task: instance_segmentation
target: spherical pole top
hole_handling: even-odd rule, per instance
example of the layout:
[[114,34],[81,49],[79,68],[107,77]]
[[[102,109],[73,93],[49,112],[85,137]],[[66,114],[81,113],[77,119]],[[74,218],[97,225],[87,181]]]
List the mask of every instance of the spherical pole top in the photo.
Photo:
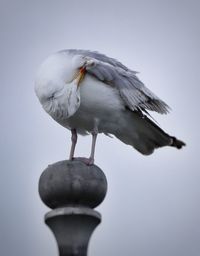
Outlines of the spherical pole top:
[[100,204],[103,200],[106,194],[107,188],[107,183],[106,178],[104,174],[98,166],[94,165],[89,166],[80,161],[62,161],[48,166],[42,174],[40,178],[39,185],[39,193],[42,200],[47,206],[53,209],[73,204],[85,206],[89,207],[94,208]]

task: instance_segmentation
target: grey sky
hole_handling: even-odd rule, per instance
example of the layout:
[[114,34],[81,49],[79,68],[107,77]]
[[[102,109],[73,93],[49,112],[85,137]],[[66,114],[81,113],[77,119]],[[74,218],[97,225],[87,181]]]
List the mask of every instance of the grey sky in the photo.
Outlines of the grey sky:
[[[200,25],[200,4],[198,0],[156,1],[152,0],[128,1],[88,1],[27,1],[1,0],[0,17],[1,44],[0,63],[1,110],[0,157],[1,166],[0,183],[0,201],[1,205],[0,232],[0,255],[5,256],[28,256],[42,255],[55,256],[57,252],[56,244],[50,231],[43,223],[43,216],[48,210],[40,201],[37,191],[37,183],[42,170],[49,164],[66,158],[69,151],[70,133],[53,121],[42,109],[34,93],[33,86],[35,74],[38,66],[52,52],[67,48],[79,48],[97,50],[121,61],[129,67],[140,72],[139,77],[148,87],[171,106],[172,112],[166,116],[153,115],[164,130],[187,142],[187,147],[180,151],[170,148],[162,148],[149,157],[144,157],[130,147],[117,140],[100,135],[97,143],[96,162],[104,171],[107,177],[109,186],[107,197],[99,209],[103,216],[103,221],[93,235],[89,250],[89,255],[164,256],[200,256],[200,215],[199,196],[200,192],[199,135],[200,123],[198,111],[199,107]],[[89,152],[91,137],[79,138],[76,155],[87,156]]]

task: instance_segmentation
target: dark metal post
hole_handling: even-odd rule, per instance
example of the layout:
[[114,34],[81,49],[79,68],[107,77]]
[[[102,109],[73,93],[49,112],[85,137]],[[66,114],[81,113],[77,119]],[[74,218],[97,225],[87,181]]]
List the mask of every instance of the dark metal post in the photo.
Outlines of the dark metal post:
[[54,234],[57,241],[60,256],[86,256],[87,254],[88,243],[92,233],[96,227],[101,221],[101,215],[93,209],[101,203],[106,195],[107,185],[106,177],[100,168],[94,165],[88,166],[81,162],[76,160],[74,161],[62,161],[48,166],[41,175],[39,183],[39,193],[43,202],[53,210],[49,212],[45,215],[45,221]]

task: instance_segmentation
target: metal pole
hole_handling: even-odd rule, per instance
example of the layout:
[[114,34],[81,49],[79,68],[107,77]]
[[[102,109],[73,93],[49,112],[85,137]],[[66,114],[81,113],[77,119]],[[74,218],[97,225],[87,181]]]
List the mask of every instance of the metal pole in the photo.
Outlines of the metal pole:
[[75,161],[62,161],[48,166],[41,175],[39,182],[39,193],[42,200],[45,204],[53,210],[49,212],[45,215],[45,221],[55,236],[58,246],[60,256],[86,256],[89,240],[93,231],[101,221],[101,215],[93,209],[103,201],[107,191],[107,183],[105,175],[100,168],[95,165],[89,166],[79,161],[73,160]]

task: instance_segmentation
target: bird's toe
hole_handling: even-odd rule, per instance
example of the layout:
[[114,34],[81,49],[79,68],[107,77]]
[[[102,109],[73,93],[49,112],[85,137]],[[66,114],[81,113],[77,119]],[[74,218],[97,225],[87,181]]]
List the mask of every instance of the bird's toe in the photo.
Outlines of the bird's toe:
[[74,160],[80,161],[86,164],[87,165],[93,165],[94,163],[94,159],[92,158],[78,157],[71,159]]

